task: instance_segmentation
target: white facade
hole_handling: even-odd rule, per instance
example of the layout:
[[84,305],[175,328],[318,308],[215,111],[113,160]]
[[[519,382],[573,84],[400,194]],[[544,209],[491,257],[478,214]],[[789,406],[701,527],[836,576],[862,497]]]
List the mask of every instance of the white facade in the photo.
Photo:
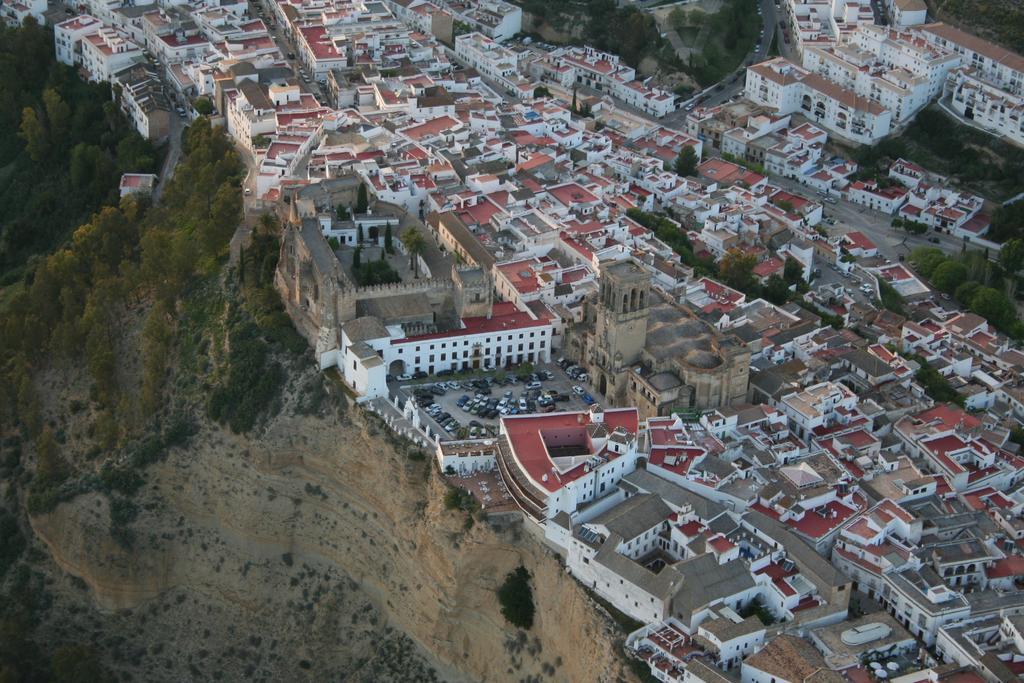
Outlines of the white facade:
[[892,113],[873,99],[861,96],[780,57],[746,68],[745,96],[755,102],[776,109],[779,114],[802,114],[816,125],[824,128],[841,137],[860,143],[874,143],[891,133]]
[[142,49],[128,39],[126,35],[112,28],[106,27],[85,36],[81,41],[82,67],[87,73],[90,81],[112,81],[115,73],[119,72],[144,59]]
[[69,66],[78,66],[82,60],[82,49],[81,42],[84,37],[99,30],[103,25],[100,20],[89,15],[80,15],[57,24],[54,28],[54,37],[56,56],[58,61]]

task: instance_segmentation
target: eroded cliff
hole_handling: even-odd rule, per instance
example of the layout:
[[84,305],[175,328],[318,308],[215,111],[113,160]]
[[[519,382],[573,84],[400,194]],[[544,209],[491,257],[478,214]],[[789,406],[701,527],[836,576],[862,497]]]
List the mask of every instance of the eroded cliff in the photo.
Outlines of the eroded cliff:
[[[64,610],[50,610],[46,628],[60,636],[67,628],[86,629],[98,643],[111,670],[155,680],[222,679],[429,680],[431,666],[439,680],[510,681],[610,681],[629,678],[615,650],[615,628],[562,569],[556,558],[516,522],[499,526],[479,522],[466,532],[465,517],[442,507],[444,486],[428,461],[413,461],[396,451],[374,419],[351,409],[345,417],[328,419],[280,415],[257,439],[238,436],[206,424],[186,449],[176,449],[146,471],[146,486],[135,496],[141,512],[131,524],[134,541],[129,549],[112,538],[107,498],[100,494],[82,495],[31,522],[56,564],[75,580],[57,579],[53,592]],[[537,618],[529,634],[518,633],[502,619],[494,591],[507,572],[521,563],[533,573]]]

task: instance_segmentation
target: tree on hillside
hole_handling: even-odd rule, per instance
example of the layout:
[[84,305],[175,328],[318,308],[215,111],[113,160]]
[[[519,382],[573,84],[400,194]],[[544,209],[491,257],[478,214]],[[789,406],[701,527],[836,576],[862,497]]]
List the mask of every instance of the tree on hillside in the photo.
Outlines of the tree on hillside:
[[506,576],[505,581],[498,590],[498,598],[501,605],[501,612],[508,622],[517,627],[528,630],[532,627],[535,613],[535,608],[530,581],[532,577],[529,572],[524,566],[520,565]]
[[999,206],[993,214],[990,232],[988,236],[996,241],[1014,239],[1012,238],[1024,239],[1024,198],[1005,206]]
[[426,245],[425,240],[420,232],[414,227],[411,227],[401,234],[401,239],[410,257],[410,266],[414,272],[414,277],[419,277],[418,272],[418,268],[419,256],[424,252]]
[[675,160],[674,170],[678,176],[686,177],[695,175],[698,164],[698,159],[693,146],[685,145]]
[[366,214],[369,205],[367,189],[365,183],[361,183],[358,190],[356,204],[354,210],[356,214]]
[[719,264],[719,273],[724,283],[731,287],[740,291],[746,291],[752,287],[754,283],[753,269],[757,264],[757,256],[737,248],[732,248],[722,258]]
[[546,86],[537,86],[534,91],[533,96],[535,99],[544,98],[550,98],[551,94],[549,90]]
[[49,151],[49,141],[46,130],[36,110],[30,106],[23,109],[19,134],[26,144],[26,150],[33,161],[40,162],[45,159]]

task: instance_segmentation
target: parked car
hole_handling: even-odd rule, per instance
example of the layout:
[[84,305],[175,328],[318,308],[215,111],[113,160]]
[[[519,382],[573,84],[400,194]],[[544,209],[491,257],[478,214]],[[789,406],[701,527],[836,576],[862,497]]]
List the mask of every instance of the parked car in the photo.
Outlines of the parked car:
[[401,382],[406,382],[412,380],[412,375],[408,374],[402,374],[398,375],[397,380]]
[[518,407],[520,411],[526,411],[528,406],[527,404],[527,400],[523,398],[520,398],[518,402]]
[[577,385],[572,387],[572,391],[578,395],[579,396],[581,396],[586,393],[582,386]]
[[581,398],[585,404],[590,405],[594,404],[596,402],[594,398],[588,393],[581,394]]
[[542,385],[539,381],[531,381],[526,387],[527,389],[532,390],[540,389]]
[[420,370],[422,371],[417,371],[413,373],[412,378],[415,379],[423,379],[428,377],[428,374],[424,371]]

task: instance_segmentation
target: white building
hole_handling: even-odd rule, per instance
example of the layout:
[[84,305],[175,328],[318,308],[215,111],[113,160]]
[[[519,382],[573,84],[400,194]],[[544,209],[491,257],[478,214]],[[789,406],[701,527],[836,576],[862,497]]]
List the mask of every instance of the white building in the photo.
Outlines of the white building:
[[745,96],[757,103],[773,108],[780,114],[801,114],[817,125],[825,128],[838,136],[860,143],[874,143],[891,132],[892,113],[876,101],[859,95],[782,58],[778,57],[746,68]]
[[873,25],[860,25],[844,43],[826,47],[808,47],[803,54],[803,66],[860,97],[869,99],[892,111],[893,122],[902,122],[910,119],[932,99],[941,93],[946,77],[950,70],[960,65],[961,58],[952,51],[927,42],[911,33]]
[[144,60],[142,49],[137,45],[129,40],[125,34],[110,27],[105,27],[82,37],[81,43],[81,67],[88,75],[89,81],[112,81],[115,74],[129,67],[133,64]]
[[795,392],[785,395],[780,399],[778,407],[787,417],[793,430],[802,438],[809,438],[816,429],[848,422],[851,416],[856,410],[859,397],[844,385],[830,382],[823,382],[811,386],[799,392]]
[[433,374],[443,371],[477,368],[497,368],[524,363],[549,362],[553,327],[551,320],[535,318],[507,303],[496,303],[490,316],[468,317],[460,320],[460,326],[450,330],[408,335],[401,325],[384,325],[374,317],[362,317],[345,324],[342,329],[342,343],[334,358],[320,358],[324,367],[336,364],[341,366],[345,380],[360,396],[371,397],[386,395],[386,374],[401,375],[423,372]]
[[1011,93],[978,77],[973,69],[965,68],[953,71],[947,78],[947,91],[950,107],[964,119],[996,135],[1001,136],[1020,146],[1024,146],[1024,95]]
[[513,95],[520,98],[526,98],[532,96],[534,86],[519,75],[519,65],[521,54],[504,46],[480,33],[471,33],[458,36],[455,40],[455,56],[475,69],[482,75],[495,81]]
[[82,48],[81,41],[87,36],[99,30],[103,25],[98,18],[83,14],[64,21],[54,26],[54,38],[57,61],[70,66],[76,66],[82,63]]
[[943,23],[922,25],[919,30],[922,37],[929,42],[954,52],[962,56],[962,65],[973,69],[977,77],[983,79],[997,87],[1017,96],[1024,95],[1024,57],[987,41]]
[[904,27],[920,25],[925,23],[927,19],[927,6],[924,0],[885,0],[885,5],[890,17],[890,21],[893,26]]

